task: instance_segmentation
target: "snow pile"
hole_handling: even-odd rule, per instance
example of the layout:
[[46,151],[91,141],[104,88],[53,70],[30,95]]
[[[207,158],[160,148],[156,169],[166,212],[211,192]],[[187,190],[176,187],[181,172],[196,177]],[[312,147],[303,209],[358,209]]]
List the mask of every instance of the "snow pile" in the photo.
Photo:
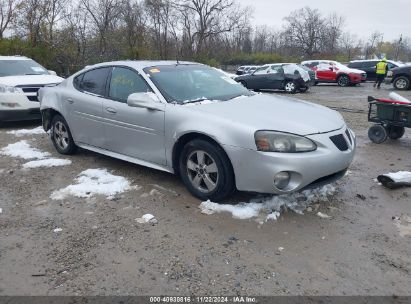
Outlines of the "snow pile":
[[45,134],[45,132],[42,126],[39,126],[39,127],[32,129],[24,129],[9,131],[5,133],[10,134],[18,136],[30,135]]
[[54,167],[70,165],[72,163],[71,160],[63,159],[49,158],[51,159],[46,159],[31,161],[24,164],[23,163],[23,168],[27,168],[26,169],[30,168],[49,167]]
[[0,150],[0,154],[12,157],[17,157],[25,159],[43,159],[51,155],[47,152],[42,152],[35,148],[31,147],[29,143],[25,140],[23,140],[13,144],[9,144],[9,145]]
[[336,193],[336,189],[331,185],[327,185],[320,188],[310,190],[306,190],[298,193],[294,193],[286,195],[265,197],[254,199],[247,203],[241,203],[237,205],[219,204],[210,201],[202,202],[199,207],[200,207],[202,213],[209,215],[224,212],[232,213],[233,218],[240,219],[249,219],[256,218],[258,222],[262,223],[271,220],[276,220],[280,215],[283,210],[289,209],[299,214],[303,214],[303,211],[310,205],[317,202],[328,202],[332,196]]
[[55,200],[62,200],[69,196],[84,198],[90,197],[94,195],[104,195],[108,197],[111,197],[117,194],[125,191],[131,189],[130,182],[124,177],[112,175],[105,169],[89,169],[80,173],[75,180],[76,180],[76,184],[67,186],[67,187],[53,192],[50,197]]

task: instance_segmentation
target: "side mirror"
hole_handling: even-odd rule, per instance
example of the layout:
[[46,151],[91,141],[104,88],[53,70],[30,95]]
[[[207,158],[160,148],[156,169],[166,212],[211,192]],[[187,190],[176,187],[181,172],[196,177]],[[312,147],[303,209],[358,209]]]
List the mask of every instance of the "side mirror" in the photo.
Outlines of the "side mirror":
[[134,93],[130,95],[129,94],[127,101],[128,106],[132,107],[143,108],[156,111],[163,111],[165,106],[161,103],[160,103],[156,95],[152,93]]
[[56,72],[52,70],[48,70],[49,74],[52,75],[57,76],[57,73]]

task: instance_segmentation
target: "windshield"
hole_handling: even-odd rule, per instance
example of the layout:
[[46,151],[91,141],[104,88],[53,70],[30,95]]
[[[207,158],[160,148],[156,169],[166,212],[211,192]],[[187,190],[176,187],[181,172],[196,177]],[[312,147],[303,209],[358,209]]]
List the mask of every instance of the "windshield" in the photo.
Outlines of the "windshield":
[[187,103],[208,100],[213,100],[226,101],[241,96],[250,96],[254,94],[225,74],[215,69],[206,66],[195,64],[189,65],[173,65],[149,67],[144,69],[145,72],[161,92],[168,102]]
[[0,77],[8,76],[29,75],[47,75],[50,73],[46,69],[34,61],[32,60],[0,60]]

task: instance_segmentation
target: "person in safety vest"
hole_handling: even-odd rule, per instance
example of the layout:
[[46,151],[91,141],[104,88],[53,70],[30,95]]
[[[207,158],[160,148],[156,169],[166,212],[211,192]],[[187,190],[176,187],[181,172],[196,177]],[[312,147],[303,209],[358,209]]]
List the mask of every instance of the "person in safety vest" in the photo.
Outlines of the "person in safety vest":
[[379,90],[381,85],[381,84],[384,80],[386,76],[388,71],[388,67],[387,60],[388,59],[384,58],[379,62],[377,63],[376,68],[376,82],[374,83],[374,87],[378,86],[377,87]]

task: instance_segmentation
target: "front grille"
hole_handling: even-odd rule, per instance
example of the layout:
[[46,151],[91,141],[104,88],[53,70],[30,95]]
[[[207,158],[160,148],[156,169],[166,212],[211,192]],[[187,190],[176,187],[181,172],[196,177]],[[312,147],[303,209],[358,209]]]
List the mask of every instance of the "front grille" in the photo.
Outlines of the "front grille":
[[40,91],[38,90],[44,86],[42,85],[22,85],[17,87],[21,88],[28,99],[33,102],[39,102],[39,101],[37,97],[37,92]]
[[342,134],[338,134],[340,135],[337,135],[330,137],[331,140],[336,146],[340,151],[347,151],[349,148],[348,144],[343,135]]

